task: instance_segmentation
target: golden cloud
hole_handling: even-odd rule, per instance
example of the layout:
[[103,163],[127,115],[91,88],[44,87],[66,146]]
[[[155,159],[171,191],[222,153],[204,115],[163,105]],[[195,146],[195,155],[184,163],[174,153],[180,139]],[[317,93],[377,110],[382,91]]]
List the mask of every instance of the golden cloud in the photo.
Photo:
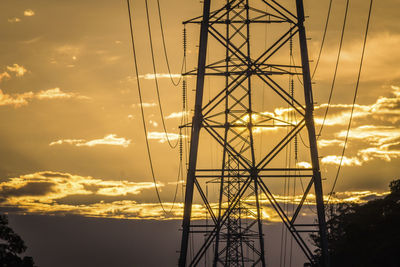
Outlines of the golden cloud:
[[[144,102],[143,104],[142,102],[142,107],[145,108],[153,107],[157,106],[157,104],[153,102],[149,103]],[[132,104],[132,106],[133,108],[138,107],[140,107],[140,104]]]
[[10,79],[11,77],[9,73],[7,72],[2,72],[4,73],[0,73],[0,82],[4,79]]
[[185,112],[184,111],[180,112],[174,112],[164,118],[169,119],[182,118],[184,116],[188,116],[189,114],[189,112]]
[[[360,166],[366,162],[377,159],[381,160],[390,161],[394,159],[400,158],[400,130],[397,124],[400,120],[400,87],[395,86],[391,86],[391,92],[390,96],[381,96],[372,105],[355,105],[353,118],[355,119],[353,123],[359,126],[352,127],[347,134],[347,129],[336,132],[334,135],[337,139],[318,140],[318,145],[322,148],[329,146],[342,146],[345,138],[348,133],[349,143],[355,142],[353,151],[349,151],[353,156],[343,158],[342,164],[348,166]],[[352,105],[342,104],[330,105],[331,113],[327,118],[324,125],[335,126],[343,126],[347,125],[350,116]],[[340,156],[334,155],[330,155],[321,159],[321,162],[325,164],[333,164],[338,165],[340,162]],[[322,110],[328,105],[324,104],[316,107],[316,110]],[[315,122],[321,124],[323,119],[317,116]],[[361,124],[364,120],[374,124]]]
[[[400,119],[400,87],[396,86],[391,86],[391,94],[388,96],[380,96],[374,103],[367,105],[355,104],[353,116],[354,119],[372,118],[378,121],[384,122],[397,123]],[[347,125],[351,114],[352,104],[329,104],[330,111],[323,125],[330,126],[343,126]],[[295,110],[292,108],[276,108],[273,113],[264,112],[267,114],[278,119],[284,120],[284,118],[289,116],[289,114]],[[323,124],[323,117],[321,113],[323,111],[327,108],[328,104],[315,105],[316,116],[315,114],[315,123],[319,125]]]
[[344,141],[343,140],[333,139],[321,139],[319,140],[318,141],[318,147],[323,148],[323,147],[334,146],[342,146],[344,145]]
[[148,74],[140,75],[139,76],[140,79],[150,80],[154,80],[156,76],[158,78],[156,79],[171,78],[169,77],[175,78],[179,78],[183,76],[180,74],[173,74],[163,73],[159,73],[156,75],[152,73],[146,73]]
[[326,156],[321,159],[321,163],[326,164],[330,164],[337,165],[341,164],[343,166],[360,166],[362,165],[362,161],[361,161],[356,157],[348,158],[350,157],[343,156],[343,158],[340,157],[342,156],[330,155],[328,156]]
[[79,147],[85,146],[89,147],[93,147],[99,145],[109,145],[127,147],[130,145],[131,141],[130,139],[126,139],[123,137],[117,137],[116,134],[109,134],[104,137],[104,138],[87,141],[84,139],[63,139],[51,142],[49,145],[50,146],[58,145],[67,144],[73,145]]
[[8,71],[13,72],[17,75],[15,76],[19,76],[19,77],[24,75],[27,71],[27,69],[24,69],[26,68],[17,64],[13,64],[12,66],[8,66],[6,67]]
[[384,145],[377,147],[373,147],[360,150],[358,154],[360,155],[364,162],[365,161],[369,161],[375,159],[381,159],[389,162],[393,159],[400,158],[400,150],[389,150],[390,145],[395,145],[400,146],[400,142],[399,142],[392,144],[388,145]]
[[[88,176],[82,176],[50,171],[44,171],[11,178],[4,182],[0,183],[0,193],[1,201],[0,206],[4,208],[8,208],[12,207],[24,210],[24,212],[47,214],[77,214],[87,216],[91,216],[127,218],[131,217],[138,218],[143,217],[156,218],[161,211],[157,204],[140,204],[128,199],[127,195],[139,195],[142,191],[154,188],[154,183],[150,182],[109,181],[98,179]],[[103,197],[127,197],[127,200],[114,201],[109,204],[101,200],[93,204],[85,205],[80,203],[72,204],[61,204],[60,200],[67,197],[81,195]],[[157,184],[158,188],[164,186],[163,184]]]
[[21,19],[17,17],[12,17],[14,18],[9,18],[8,21],[10,23],[16,23],[21,21]]
[[61,91],[60,88],[55,88],[53,89],[43,90],[37,93],[33,93],[32,91],[19,94],[14,94],[12,95],[3,93],[3,92],[0,88],[0,106],[9,106],[7,105],[13,106],[17,108],[28,104],[29,100],[34,99],[42,100],[57,99],[68,99],[72,98],[81,99],[89,99],[88,97],[79,95],[80,94],[65,92]]
[[[167,134],[163,132],[148,132],[147,137],[150,140],[157,140],[161,143],[163,143],[167,142]],[[168,139],[171,141],[177,140],[181,137],[180,136],[179,134],[172,133],[168,133]],[[181,136],[182,138],[186,138],[188,136],[182,135]]]
[[17,108],[21,106],[26,105],[28,104],[28,100],[33,98],[34,96],[33,92],[28,92],[21,94],[15,94],[12,96],[8,94],[3,93],[3,92],[0,88],[0,106],[9,106],[7,105],[13,106]]
[[297,162],[296,165],[297,167],[306,168],[312,168],[312,167],[311,163],[307,162]]
[[34,11],[30,9],[26,9],[24,12],[24,16],[28,16],[28,17],[36,15],[35,14],[35,12]]
[[[5,182],[0,183],[0,208],[4,210],[14,210],[14,212],[54,215],[63,215],[72,214],[93,217],[120,218],[129,219],[181,219],[183,215],[183,203],[164,202],[163,207],[170,212],[166,215],[158,203],[139,203],[130,197],[139,196],[146,190],[154,189],[154,182],[131,182],[124,180],[113,181],[98,179],[88,176],[82,176],[65,173],[49,171],[44,171],[7,179]],[[349,202],[364,203],[372,199],[385,196],[389,192],[356,191],[354,192],[336,192],[330,199],[331,203]],[[272,222],[280,221],[279,217],[266,199],[260,195],[263,220]],[[280,205],[296,205],[301,202],[302,194],[291,196],[273,195]],[[206,210],[202,204],[194,204],[192,214],[193,220],[205,219]],[[249,209],[248,218],[253,218],[255,213],[254,206],[255,196],[250,196],[241,203]],[[309,194],[305,202],[306,206],[315,207],[315,195]],[[90,203],[79,202],[81,196],[92,197],[97,200]],[[217,213],[218,203],[210,203],[211,208]],[[75,201],[66,202],[65,199],[76,197]],[[116,197],[120,198],[118,200],[108,201]],[[158,187],[163,187],[163,184],[157,184]],[[225,208],[227,203],[222,203]],[[308,211],[304,211],[306,216]]]
[[[398,127],[392,126],[382,126],[368,125],[364,125],[353,129],[349,132],[349,140],[357,140],[363,143],[366,148],[360,149],[357,153],[357,158],[352,158],[351,163],[356,163],[352,165],[358,165],[358,166],[364,162],[367,162],[372,160],[379,159],[387,161],[391,161],[393,159],[400,158],[400,131]],[[347,133],[346,131],[342,131],[337,134],[340,137],[344,137]],[[348,162],[348,158],[342,162]]]
[[43,99],[67,99],[71,98],[84,99],[89,99],[88,97],[79,95],[75,93],[69,93],[61,91],[60,88],[52,88],[54,89],[43,90],[37,93],[36,93],[35,97],[38,99],[42,100]]
[[[363,140],[371,144],[376,145],[381,145],[392,142],[396,140],[400,139],[400,131],[397,127],[391,126],[382,126],[368,125],[364,125],[353,129],[349,133],[349,138],[354,139],[358,139]],[[348,131],[342,131],[337,134],[338,137],[345,137]]]

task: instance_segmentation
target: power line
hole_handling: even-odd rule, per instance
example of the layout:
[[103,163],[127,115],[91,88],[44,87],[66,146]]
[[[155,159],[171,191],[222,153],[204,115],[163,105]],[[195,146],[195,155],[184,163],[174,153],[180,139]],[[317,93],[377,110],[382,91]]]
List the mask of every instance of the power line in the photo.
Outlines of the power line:
[[177,82],[174,81],[170,68],[169,60],[167,51],[165,39],[164,30],[162,19],[161,10],[159,0],[157,0],[157,4],[159,21],[160,25],[162,41],[164,54],[168,71],[169,75],[171,81],[174,86],[178,86],[179,85],[181,81],[183,76],[182,75],[184,67],[186,54],[185,56],[184,54],[183,57],[181,69],[180,73],[181,75]]
[[372,12],[373,0],[371,0],[370,3],[368,16],[364,38],[362,53],[360,63],[357,80],[354,95],[351,112],[346,135],[340,161],[334,182],[334,183],[328,197],[327,204],[328,204],[333,193],[338,179],[342,164],[348,140],[350,130],[353,117],[354,109],[358,92],[359,85],[361,74],[364,58],[367,39],[368,34],[371,15]]
[[133,29],[132,22],[132,18],[130,4],[130,0],[127,0],[128,13],[129,19],[132,48],[135,70],[138,91],[140,103],[142,121],[146,144],[147,151],[150,167],[152,176],[158,201],[164,213],[167,214],[160,197],[159,191],[157,186],[157,182],[155,178],[154,170],[152,160],[149,144],[147,133],[147,128],[145,119],[144,114],[143,104],[141,90],[137,60],[136,54],[136,50],[135,46]]
[[177,177],[175,190],[173,200],[171,207],[171,208],[169,211],[170,214],[172,210],[173,210],[176,203],[178,191],[178,187],[180,182],[180,178],[181,180],[183,176],[183,169],[182,146],[182,132],[180,129],[179,138],[179,145],[180,143],[179,151],[180,155],[179,160],[178,172]]
[[324,45],[327,32],[327,30],[329,22],[331,11],[332,4],[332,0],[330,0],[327,16],[325,24],[324,31],[323,35],[319,52],[315,67],[314,68],[311,78],[313,79],[319,64],[320,59],[322,54],[322,52]]
[[318,140],[321,135],[322,131],[325,124],[330,105],[335,85],[337,74],[340,59],[343,42],[345,30],[347,19],[348,14],[349,0],[347,0],[346,3],[345,13],[344,18],[343,25],[341,33],[341,37],[339,45],[339,48],[336,61],[334,74],[331,86],[330,93],[328,100],[327,106],[325,110],[323,121],[321,125],[321,127],[317,136]]
[[157,95],[157,99],[158,101],[160,114],[163,128],[167,141],[170,147],[173,149],[177,147],[179,141],[177,139],[177,142],[173,145],[170,140],[168,134],[165,123],[163,112],[160,96],[159,87],[157,76],[157,72],[156,68],[154,52],[153,45],[150,22],[148,4],[148,0],[145,0],[145,4],[147,23],[149,36],[150,46],[152,61],[154,77]]
[[[135,44],[134,39],[131,10],[130,5],[130,0],[127,0],[128,15],[129,17],[130,32],[134,62],[136,79],[137,83],[138,92],[140,103],[141,114],[143,129],[145,137],[147,152],[152,177],[158,201],[165,215],[170,214],[173,209],[176,202],[178,188],[180,176],[183,175],[182,166],[182,157],[180,157],[180,166],[178,172],[177,184],[176,185],[174,197],[171,208],[168,212],[166,210],[161,199],[155,176],[154,170],[151,153],[149,143],[145,118],[144,113],[142,95],[141,90],[141,86],[139,77],[139,73],[137,61]],[[177,142],[181,142],[183,137],[180,130],[179,138]]]

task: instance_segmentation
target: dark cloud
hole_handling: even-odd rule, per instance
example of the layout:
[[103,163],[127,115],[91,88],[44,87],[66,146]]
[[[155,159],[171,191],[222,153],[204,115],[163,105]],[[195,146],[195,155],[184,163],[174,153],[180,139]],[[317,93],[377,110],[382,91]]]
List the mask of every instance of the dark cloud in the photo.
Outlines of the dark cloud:
[[369,201],[382,198],[382,196],[378,196],[374,194],[369,195],[364,197],[361,197],[360,200]]
[[0,190],[0,196],[3,198],[13,197],[30,196],[44,196],[48,194],[49,193],[54,192],[53,187],[57,185],[55,183],[47,182],[29,182],[24,185],[24,186],[17,188],[3,185]]
[[83,185],[84,189],[91,192],[95,194],[98,190],[102,188],[106,188],[108,186],[103,185],[89,184],[84,183]]
[[[0,212],[3,213],[16,214],[20,214],[26,212],[26,209],[18,207],[12,206],[0,206]],[[0,201],[3,201],[3,199],[0,199]]]
[[73,205],[89,205],[99,203],[111,203],[117,201],[132,200],[136,202],[144,201],[143,200],[143,196],[139,195],[130,194],[115,196],[111,196],[95,194],[78,194],[74,195],[69,195],[65,197],[57,199],[54,199],[54,203],[55,202],[62,205],[62,204]]
[[396,139],[396,144],[390,145],[388,147],[389,151],[392,150],[400,150],[400,139],[398,139],[397,141]]
[[47,177],[50,178],[54,178],[58,177],[65,178],[70,178],[70,176],[71,175],[57,172],[48,172],[44,171],[46,172],[41,172],[41,176]]

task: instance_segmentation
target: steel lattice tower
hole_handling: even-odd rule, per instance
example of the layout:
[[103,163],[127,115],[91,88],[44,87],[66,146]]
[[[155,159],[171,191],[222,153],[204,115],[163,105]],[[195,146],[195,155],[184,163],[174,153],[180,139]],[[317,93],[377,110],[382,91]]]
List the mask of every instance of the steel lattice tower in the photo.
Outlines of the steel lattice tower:
[[[201,265],[224,266],[266,266],[266,260],[262,222],[262,206],[265,201],[275,210],[295,241],[312,264],[316,265],[312,251],[301,233],[309,231],[303,227],[317,227],[321,238],[323,258],[322,266],[328,266],[327,253],[326,227],[321,179],[313,114],[314,107],[304,22],[303,0],[293,0],[296,11],[292,12],[276,0],[226,0],[220,8],[210,12],[210,0],[204,0],[203,15],[185,22],[201,24],[200,39],[197,70],[189,71],[186,75],[197,75],[194,116],[191,124],[191,136],[184,211],[182,239],[179,263],[179,267]],[[277,200],[268,181],[283,179],[308,179],[301,199],[295,206],[290,214]],[[279,158],[285,149],[295,140],[302,130],[308,134],[309,147],[307,152],[312,167],[293,167],[283,164]],[[262,110],[256,110],[257,91],[268,89],[268,93],[280,99],[296,117],[296,121],[290,121],[280,118]],[[198,162],[198,156],[203,147],[199,147],[200,129],[214,139],[221,148],[222,154],[218,163],[219,168],[206,167],[200,169]],[[265,24],[283,25],[281,30],[272,43],[263,50],[255,49],[253,43],[260,42],[256,32],[252,33],[253,25]],[[304,202],[314,187],[317,210],[317,224],[302,224],[298,222]],[[288,48],[292,49],[294,36],[299,38],[297,42],[302,65],[276,62],[278,52]],[[212,223],[201,224],[190,221],[195,192],[197,192]],[[281,128],[279,138],[269,140],[272,145],[258,153],[257,148],[257,131]],[[216,90],[207,103],[203,103],[205,77],[215,77],[224,81],[212,84]],[[282,77],[296,77],[302,78],[301,89],[302,101],[293,92],[293,80],[289,86],[282,86]],[[207,63],[207,56],[209,39],[213,40],[221,53],[220,59]],[[204,184],[215,183],[218,188],[217,205],[213,205],[211,199],[205,191]],[[196,236],[200,236],[197,247],[193,246],[189,257],[189,245]]]

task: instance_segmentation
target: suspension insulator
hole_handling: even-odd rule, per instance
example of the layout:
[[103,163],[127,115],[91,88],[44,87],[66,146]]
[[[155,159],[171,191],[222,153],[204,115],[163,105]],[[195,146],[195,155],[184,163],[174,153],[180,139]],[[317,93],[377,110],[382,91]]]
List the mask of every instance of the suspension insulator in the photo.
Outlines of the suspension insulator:
[[184,57],[186,57],[187,45],[187,40],[186,27],[184,27],[183,30],[183,43]]
[[180,161],[182,161],[183,155],[183,148],[182,135],[180,130],[179,139],[179,147]]
[[294,97],[294,81],[292,77],[291,78],[290,91],[291,97]]
[[[294,141],[294,145],[295,159],[296,161],[298,158],[298,135],[295,135]],[[294,82],[293,77],[291,77],[290,86],[290,93],[292,98],[294,98]],[[293,104],[293,99],[292,102]],[[294,111],[293,112],[294,114]]]
[[187,86],[186,81],[187,80],[183,79],[182,84],[182,105],[184,111],[186,107]]

